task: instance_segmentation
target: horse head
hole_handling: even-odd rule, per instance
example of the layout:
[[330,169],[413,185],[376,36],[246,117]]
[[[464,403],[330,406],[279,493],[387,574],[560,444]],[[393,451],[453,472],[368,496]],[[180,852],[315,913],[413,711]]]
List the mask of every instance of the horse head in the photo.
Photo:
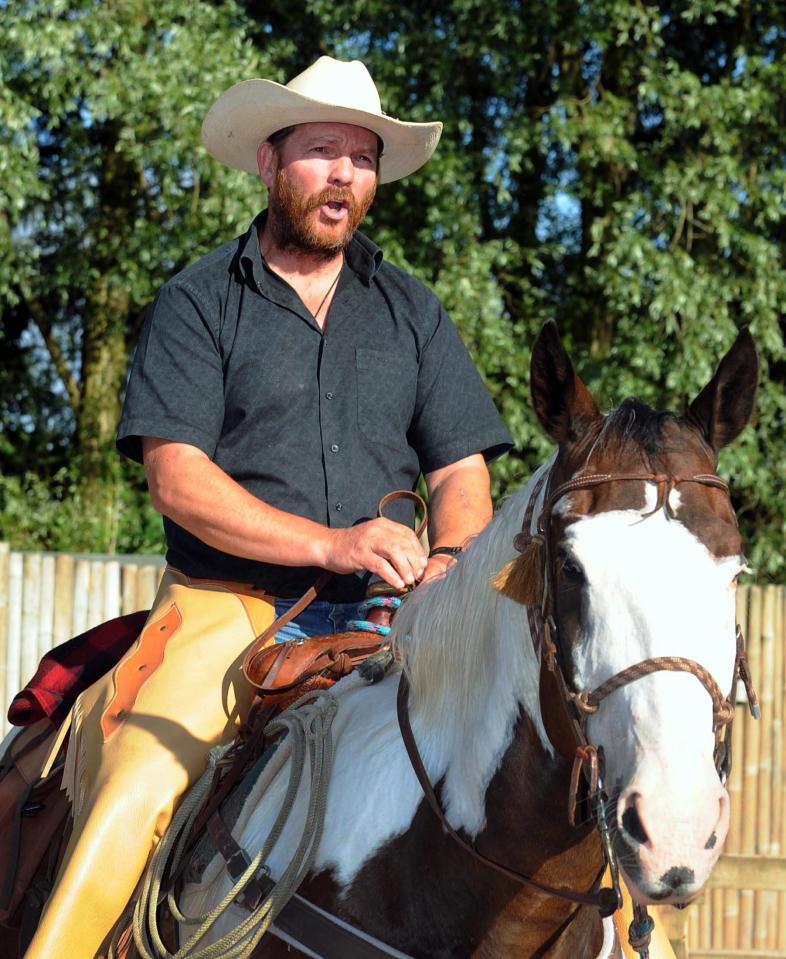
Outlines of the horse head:
[[[605,417],[573,366],[553,323],[545,325],[533,348],[530,385],[537,419],[559,447],[543,495],[538,536],[538,510],[533,514],[534,548],[540,567],[532,577],[532,530],[526,529],[519,547],[524,551],[502,591],[529,605],[543,607],[546,645],[560,669],[569,712],[555,711],[556,685],[541,680],[541,713],[554,744],[566,757],[574,751],[570,726],[580,726],[587,741],[599,751],[609,800],[607,817],[615,853],[634,896],[642,902],[686,902],[700,890],[719,855],[729,824],[729,797],[719,771],[717,730],[734,712],[724,700],[736,682],[735,586],[745,564],[736,518],[724,483],[715,474],[718,451],[736,438],[752,416],[758,363],[750,333],[742,331],[712,378],[682,416],[657,412],[630,398]],[[622,680],[593,699],[587,694],[622,673]],[[674,672],[662,664],[677,658],[692,665]],[[644,660],[656,665],[649,671],[630,670]]]

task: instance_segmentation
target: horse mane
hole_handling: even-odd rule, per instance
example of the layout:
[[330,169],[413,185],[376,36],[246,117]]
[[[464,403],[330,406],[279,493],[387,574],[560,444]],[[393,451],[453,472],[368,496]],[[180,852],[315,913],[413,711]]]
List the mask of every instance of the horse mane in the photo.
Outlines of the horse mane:
[[[538,667],[530,637],[525,608],[498,592],[491,584],[498,571],[516,555],[512,540],[521,527],[524,512],[537,476],[552,463],[548,461],[524,489],[512,494],[485,529],[473,540],[450,573],[419,588],[404,603],[395,618],[391,638],[404,664],[412,689],[411,708],[413,724],[426,761],[438,776],[448,770],[444,790],[448,810],[469,829],[482,825],[465,807],[482,810],[482,795],[511,738],[522,709],[530,716],[546,748],[550,748],[540,717],[538,698]],[[452,776],[459,782],[451,788]]]

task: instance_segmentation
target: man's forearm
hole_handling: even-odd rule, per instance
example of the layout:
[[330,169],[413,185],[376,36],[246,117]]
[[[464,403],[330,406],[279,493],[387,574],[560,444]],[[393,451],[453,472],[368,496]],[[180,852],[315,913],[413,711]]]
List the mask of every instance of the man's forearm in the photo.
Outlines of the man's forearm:
[[344,574],[368,569],[398,588],[416,582],[426,566],[423,551],[412,530],[386,519],[374,519],[346,529],[331,529],[306,518],[275,508],[244,489],[196,447],[146,436],[143,440],[145,469],[154,507],[207,544],[229,554],[253,560],[288,566],[317,566]]
[[181,445],[146,439],[144,443],[146,473],[153,503],[156,509],[212,547],[248,559],[294,566],[323,565],[326,529],[313,521],[284,512],[262,501],[242,487],[207,457],[183,449]]
[[[442,546],[462,546],[485,527],[491,518],[493,510],[490,495],[490,481],[487,467],[481,454],[476,454],[441,470],[428,474],[426,478],[430,502],[429,543],[432,549]],[[438,556],[430,559],[427,574],[441,571],[450,564],[450,557]]]

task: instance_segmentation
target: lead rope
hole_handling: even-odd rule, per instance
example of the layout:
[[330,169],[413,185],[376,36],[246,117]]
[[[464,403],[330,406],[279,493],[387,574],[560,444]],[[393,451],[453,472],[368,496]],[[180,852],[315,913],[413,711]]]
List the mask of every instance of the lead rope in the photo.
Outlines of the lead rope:
[[[157,916],[164,876],[177,869],[194,821],[210,788],[216,766],[231,744],[211,750],[208,769],[189,792],[173,818],[171,825],[154,851],[133,910],[132,927],[134,942],[143,959],[248,959],[263,936],[311,870],[323,831],[327,792],[333,761],[332,723],[338,707],[333,695],[322,691],[312,691],[299,699],[292,707],[270,722],[265,731],[269,733],[284,732],[291,751],[289,784],[277,817],[262,847],[221,902],[201,917],[187,917],[179,908],[172,892],[165,897],[173,916],[178,922],[199,927],[176,953],[169,952],[161,937]],[[259,873],[266,870],[265,863],[288,821],[302,780],[308,751],[311,786],[303,834],[290,862],[279,879],[253,912],[230,932],[208,946],[197,948],[199,942]],[[108,955],[109,959],[118,959],[118,947],[126,922],[118,923]]]

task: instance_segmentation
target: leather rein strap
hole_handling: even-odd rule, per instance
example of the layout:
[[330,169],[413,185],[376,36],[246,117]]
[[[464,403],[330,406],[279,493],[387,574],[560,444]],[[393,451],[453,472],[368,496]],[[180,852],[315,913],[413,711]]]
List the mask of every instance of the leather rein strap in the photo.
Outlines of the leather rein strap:
[[[248,680],[256,685],[250,677],[255,674],[255,663],[278,631],[289,623],[313,602],[334,576],[333,571],[324,571],[317,580],[297,601],[292,607],[280,616],[252,641],[244,656],[242,670]],[[428,505],[418,493],[408,490],[395,490],[382,497],[378,503],[377,516],[381,518],[385,507],[391,502],[402,499],[412,500],[421,508],[422,518],[414,533],[419,538],[428,526]]]
[[597,893],[581,893],[550,886],[511,869],[484,855],[462,837],[449,823],[426,770],[412,731],[408,713],[409,683],[406,674],[402,671],[397,694],[397,712],[401,735],[414,771],[430,807],[449,836],[476,860],[508,879],[535,889],[547,895],[559,897],[576,903],[600,908],[602,915],[610,915],[617,907],[616,897],[611,890],[602,889]]

